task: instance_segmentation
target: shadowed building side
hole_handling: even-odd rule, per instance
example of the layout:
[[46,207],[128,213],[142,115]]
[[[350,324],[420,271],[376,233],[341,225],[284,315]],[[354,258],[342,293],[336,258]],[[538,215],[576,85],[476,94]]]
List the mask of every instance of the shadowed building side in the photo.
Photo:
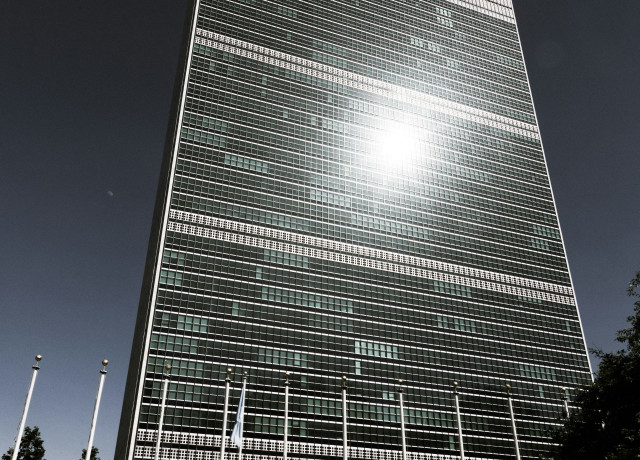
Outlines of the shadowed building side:
[[143,366],[147,340],[149,331],[148,326],[153,294],[154,282],[156,276],[164,215],[164,211],[169,194],[170,170],[175,144],[178,138],[179,112],[187,70],[186,66],[189,47],[189,32],[195,19],[195,3],[190,1],[186,13],[185,19],[183,40],[171,105],[160,176],[156,198],[143,278],[140,300],[136,321],[122,410],[114,459],[126,458],[132,440],[129,435],[133,429],[133,423],[137,406],[138,386],[143,374]]

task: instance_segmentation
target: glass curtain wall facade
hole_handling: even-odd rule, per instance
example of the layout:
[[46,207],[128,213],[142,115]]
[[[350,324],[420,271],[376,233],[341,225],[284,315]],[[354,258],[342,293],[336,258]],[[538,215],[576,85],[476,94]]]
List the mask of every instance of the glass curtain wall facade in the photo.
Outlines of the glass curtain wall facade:
[[562,417],[562,386],[572,390],[592,379],[510,0],[198,0],[191,7],[148,258],[116,454],[116,459],[153,459],[159,417],[163,365],[172,365],[160,458],[219,459],[226,368],[233,368],[227,436],[234,423],[243,372],[248,372],[244,454],[249,460],[281,458],[283,430],[284,372],[290,371],[289,457],[314,459],[342,457],[341,376],[348,376],[349,458],[401,460],[401,437],[397,379],[403,379],[407,448],[413,460],[455,458],[459,451],[452,381],[459,382],[462,428],[467,459],[512,459],[515,447],[504,384],[511,384],[520,453],[527,460],[549,451],[549,431]]

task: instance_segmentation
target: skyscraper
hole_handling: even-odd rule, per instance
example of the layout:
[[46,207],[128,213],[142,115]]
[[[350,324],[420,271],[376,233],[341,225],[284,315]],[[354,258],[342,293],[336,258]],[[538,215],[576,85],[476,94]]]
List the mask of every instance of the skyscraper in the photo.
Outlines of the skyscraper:
[[189,15],[162,172],[118,440],[116,459],[154,458],[164,364],[172,365],[163,429],[161,458],[219,458],[226,368],[234,369],[230,405],[236,411],[243,371],[248,373],[244,429],[244,454],[272,459],[282,456],[284,372],[290,371],[290,458],[329,458],[342,456],[341,376],[348,376],[349,458],[401,459],[398,380],[402,378],[408,451],[412,459],[444,459],[459,452],[452,381],[458,381],[464,446],[469,459],[511,459],[516,446],[504,384],[511,384],[519,452],[527,460],[549,451],[549,431],[562,415],[561,389],[590,382],[590,370],[510,0],[196,0]]

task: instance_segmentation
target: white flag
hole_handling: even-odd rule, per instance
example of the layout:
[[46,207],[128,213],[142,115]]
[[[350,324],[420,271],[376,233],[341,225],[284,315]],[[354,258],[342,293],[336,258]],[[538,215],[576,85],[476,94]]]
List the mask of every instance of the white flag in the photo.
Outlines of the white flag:
[[233,429],[230,439],[238,448],[242,448],[243,429],[244,409],[245,401],[246,379],[243,383],[237,415],[236,422]]

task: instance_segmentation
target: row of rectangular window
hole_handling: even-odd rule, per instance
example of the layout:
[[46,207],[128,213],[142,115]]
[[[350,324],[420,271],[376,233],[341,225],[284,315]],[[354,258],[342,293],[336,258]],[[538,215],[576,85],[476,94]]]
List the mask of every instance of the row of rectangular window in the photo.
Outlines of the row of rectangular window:
[[[345,298],[317,294],[303,290],[295,290],[278,287],[249,284],[242,290],[247,292],[247,297],[252,301],[268,300],[277,304],[325,310],[349,314],[344,318],[359,318],[357,323],[353,320],[349,324],[352,329],[357,324],[364,330],[373,325],[373,316],[386,325],[401,327],[405,324],[410,325],[416,324],[449,328],[448,317],[451,321],[451,327],[457,329],[453,316],[436,317],[436,314],[449,313],[457,318],[476,318],[465,320],[473,323],[474,332],[498,337],[502,336],[511,340],[517,338],[524,340],[528,332],[532,335],[539,334],[544,344],[575,349],[581,345],[581,337],[577,318],[570,320],[527,313],[525,306],[531,302],[526,303],[519,296],[518,304],[519,310],[501,309],[493,305],[468,304],[473,300],[463,301],[441,296],[431,296],[428,303],[420,305],[412,305],[409,299],[404,297],[380,304],[370,302],[361,302]],[[249,304],[233,301],[231,309],[232,316],[246,316],[253,307]],[[200,301],[195,303],[194,309],[204,308],[203,312],[229,313],[229,307],[225,305],[211,310]],[[189,298],[195,302],[199,298],[186,295],[176,295],[176,299]],[[177,306],[185,306],[185,302],[177,301]],[[208,298],[207,304],[218,302]],[[540,299],[529,299],[542,303]]]
[[[515,155],[510,152],[496,150],[484,145],[472,144],[444,136],[425,143],[436,157],[446,157],[450,163],[466,161],[475,168],[488,168],[495,163],[496,165],[492,171],[499,175],[504,168],[506,175],[514,174],[516,179],[532,182],[539,183],[548,187],[541,151],[539,151],[540,161],[534,161]],[[331,145],[324,145],[298,140],[286,146],[287,158],[299,158],[313,168],[320,171],[330,171],[335,168],[343,168],[356,160],[358,156],[356,151],[339,149]],[[189,85],[189,94],[201,98],[213,100],[221,96],[239,91],[246,92],[251,95],[251,85],[246,88],[238,86],[241,82],[221,79],[216,88],[206,88],[201,85]],[[275,98],[284,104],[284,93],[277,92],[265,89],[265,97],[259,96],[259,91],[252,95],[270,102]],[[267,144],[261,146],[261,150],[274,150],[273,156],[285,146],[279,145],[277,151]],[[295,96],[291,95],[289,100],[303,102]],[[242,140],[228,139],[229,142],[242,143]],[[243,150],[251,149],[254,144],[248,144]],[[518,170],[523,171],[524,177],[518,177]],[[330,98],[335,101],[339,100],[337,96]],[[192,105],[194,101],[188,100],[188,104]],[[347,102],[353,100],[340,98]],[[330,97],[331,93],[322,96]]]
[[[306,113],[284,109],[265,103],[240,96],[223,93],[219,99],[219,103],[230,104],[236,106],[216,105],[203,101],[188,99],[186,108],[194,113],[186,113],[183,122],[186,126],[205,131],[213,131],[231,136],[242,137],[242,126],[260,126],[265,129],[284,132],[280,127],[292,123],[298,123],[292,117],[299,114],[307,119]],[[494,187],[501,187],[501,190],[484,187],[485,193],[495,199],[510,201],[518,200],[517,195],[513,197],[512,190],[536,197],[529,206],[552,209],[552,199],[546,186],[508,178],[501,174],[488,174],[483,171],[441,161],[431,156],[431,150],[437,143],[419,141],[419,149],[423,154],[411,159],[412,172],[409,176],[406,171],[398,170],[397,174],[410,177],[414,180],[441,174],[458,177],[480,183],[490,184]],[[356,175],[361,167],[363,173],[371,175],[371,169],[377,166],[371,159],[375,159],[375,145],[360,136],[360,141],[364,143],[351,162],[351,168]],[[308,136],[301,131],[301,139],[319,135],[310,130]],[[311,124],[319,121],[313,116],[309,117]],[[272,113],[266,116],[267,111],[279,110],[279,114]],[[212,119],[211,116],[225,120],[224,122]],[[322,119],[323,125],[327,119]]]
[[[468,342],[471,349],[484,353],[496,353],[492,348],[497,346],[505,356],[544,360],[544,356],[557,356],[558,362],[564,363],[572,355],[582,363],[580,348],[574,351],[571,347],[563,350],[561,345],[567,346],[572,343],[558,335],[542,334],[538,336],[541,343],[536,344],[534,331],[525,332],[505,327],[500,330],[495,324],[496,332],[504,331],[505,338],[501,340],[499,334],[486,336],[462,334],[454,329],[439,330],[435,324],[430,328],[426,325],[418,327],[403,327],[389,323],[352,321],[352,327],[357,334],[369,334],[380,337],[388,336],[403,343],[422,343],[425,339],[433,340],[435,344],[456,342],[454,349],[462,347]],[[245,321],[263,318],[268,324],[288,324],[315,332],[321,331],[330,332],[329,327],[338,320],[315,322],[317,315],[301,310],[254,304],[247,304],[243,302],[240,310]],[[209,334],[213,336],[219,323],[210,323]],[[216,279],[213,284],[219,285],[224,283],[224,279]],[[575,338],[575,343],[579,345],[579,338]],[[227,317],[219,320],[228,321]],[[310,324],[310,319],[314,321],[313,325]],[[322,327],[314,329],[318,324]],[[522,336],[523,341],[517,340]],[[433,318],[429,322],[434,323]]]
[[[486,233],[466,236],[423,227],[430,214],[422,210],[445,209],[455,206],[464,209],[466,201],[455,199],[459,196],[445,189],[427,187],[432,192],[423,194],[424,198],[417,194],[397,195],[391,200],[392,194],[384,190],[366,196],[364,187],[357,188],[364,193],[337,194],[320,190],[313,186],[297,185],[305,179],[300,174],[282,175],[278,179],[262,178],[256,175],[242,172],[219,169],[203,176],[205,180],[192,176],[184,176],[181,169],[176,176],[174,191],[205,198],[223,196],[235,203],[237,195],[251,197],[250,202],[261,202],[265,193],[281,199],[296,203],[293,208],[304,207],[310,217],[328,215],[338,225],[356,226],[371,231],[375,230],[419,240],[437,242],[436,233],[443,242],[454,238],[463,247],[490,252],[497,247],[501,247],[495,255],[501,257],[515,255],[502,245],[516,239],[512,237],[506,241]],[[543,248],[532,241],[539,240],[540,228],[530,224],[530,228],[536,236],[523,237],[514,245],[528,249],[543,249],[561,257],[565,255],[561,241],[552,242]],[[476,211],[493,211],[493,216],[499,216],[494,209],[480,206],[481,200],[473,197]],[[536,262],[535,256],[529,252],[523,259]],[[229,195],[219,195],[222,189]],[[534,216],[524,215],[533,220]]]

